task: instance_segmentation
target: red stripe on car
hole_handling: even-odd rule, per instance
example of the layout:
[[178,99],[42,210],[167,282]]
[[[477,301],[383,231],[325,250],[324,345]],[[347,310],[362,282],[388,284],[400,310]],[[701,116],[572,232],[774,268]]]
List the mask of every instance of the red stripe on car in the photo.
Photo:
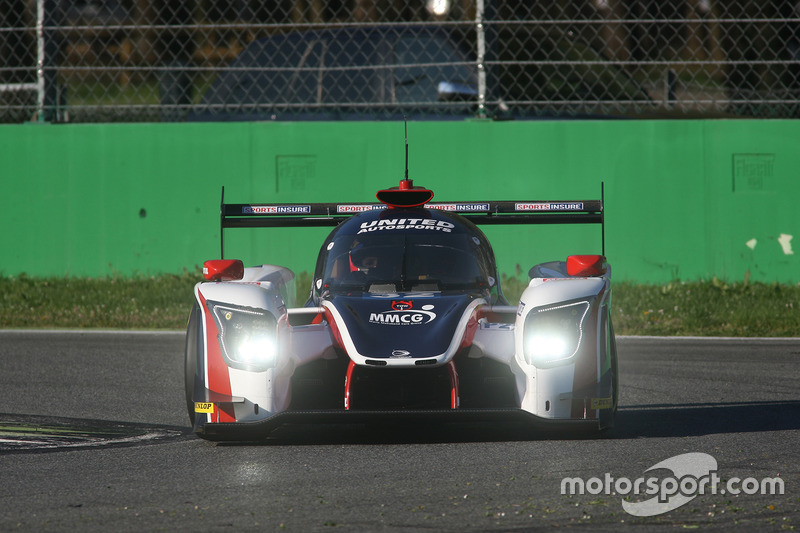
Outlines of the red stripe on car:
[[[231,387],[229,369],[222,356],[219,340],[219,332],[215,320],[207,306],[206,300],[201,293],[200,298],[202,306],[206,319],[206,373],[208,381],[208,390],[228,396],[231,396]],[[219,408],[219,422],[234,422],[236,418]]]

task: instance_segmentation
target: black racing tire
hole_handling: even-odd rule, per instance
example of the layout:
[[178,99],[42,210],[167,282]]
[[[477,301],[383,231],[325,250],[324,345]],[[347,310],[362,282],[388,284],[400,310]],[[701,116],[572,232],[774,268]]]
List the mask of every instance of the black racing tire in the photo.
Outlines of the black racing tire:
[[184,367],[185,379],[185,390],[187,411],[192,425],[195,424],[194,396],[198,378],[197,373],[200,341],[199,337],[202,331],[200,324],[200,309],[199,305],[195,304],[190,314],[187,327],[185,347],[185,363]]
[[618,362],[616,342],[613,326],[609,318],[609,328],[611,355],[612,388],[612,411],[608,427],[611,428],[615,427],[618,406],[619,394],[619,379]]
[[609,352],[610,362],[609,360],[610,368],[609,372],[611,375],[611,391],[612,407],[607,415],[601,414],[601,432],[605,432],[615,426],[619,395],[619,379],[618,362],[616,342],[613,325],[609,316],[605,334],[607,336],[607,344]]
[[616,418],[619,396],[619,381],[618,360],[616,342],[613,326],[609,321],[610,329],[612,352],[612,358],[611,362],[613,374],[613,387],[612,391],[613,405],[613,413]]

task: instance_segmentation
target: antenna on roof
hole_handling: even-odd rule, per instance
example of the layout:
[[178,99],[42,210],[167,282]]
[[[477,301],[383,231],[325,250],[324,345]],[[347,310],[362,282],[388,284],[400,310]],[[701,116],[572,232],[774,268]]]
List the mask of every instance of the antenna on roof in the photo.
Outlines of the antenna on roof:
[[423,206],[433,198],[433,191],[425,188],[413,185],[413,180],[408,178],[408,147],[407,124],[407,118],[404,114],[405,142],[405,175],[397,187],[392,187],[388,189],[379,190],[376,195],[379,201],[391,208],[407,208]]
[[408,148],[407,125],[407,118],[404,114],[404,120],[405,142],[405,170],[404,179],[408,179],[409,174],[408,167]]

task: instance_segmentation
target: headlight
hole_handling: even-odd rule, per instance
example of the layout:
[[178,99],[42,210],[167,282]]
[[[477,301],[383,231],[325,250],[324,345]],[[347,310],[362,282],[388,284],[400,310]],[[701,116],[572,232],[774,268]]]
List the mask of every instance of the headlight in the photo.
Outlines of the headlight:
[[526,317],[524,332],[524,351],[526,362],[538,366],[550,366],[568,361],[576,354],[580,346],[584,333],[585,322],[590,306],[588,300],[571,303],[534,309]]
[[212,313],[219,331],[219,341],[222,353],[230,367],[248,370],[264,370],[275,366],[277,352],[276,333],[276,319],[272,313],[261,309],[241,307],[215,302],[207,301],[208,306]]

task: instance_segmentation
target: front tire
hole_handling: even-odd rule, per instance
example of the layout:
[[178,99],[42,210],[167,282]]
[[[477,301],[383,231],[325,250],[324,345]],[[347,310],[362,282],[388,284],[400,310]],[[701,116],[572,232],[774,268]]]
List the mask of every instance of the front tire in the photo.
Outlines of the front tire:
[[610,317],[607,318],[607,326],[604,333],[606,336],[606,348],[609,359],[609,369],[611,390],[612,408],[608,410],[601,411],[600,419],[601,423],[601,431],[605,431],[614,427],[616,419],[619,395],[619,377],[617,353],[615,336],[613,327]]
[[195,304],[190,314],[187,327],[185,350],[185,363],[184,367],[185,379],[185,389],[186,403],[188,414],[193,427],[195,423],[194,396],[198,380],[197,372],[199,355],[200,337],[202,329],[200,326],[200,309],[199,305]]

